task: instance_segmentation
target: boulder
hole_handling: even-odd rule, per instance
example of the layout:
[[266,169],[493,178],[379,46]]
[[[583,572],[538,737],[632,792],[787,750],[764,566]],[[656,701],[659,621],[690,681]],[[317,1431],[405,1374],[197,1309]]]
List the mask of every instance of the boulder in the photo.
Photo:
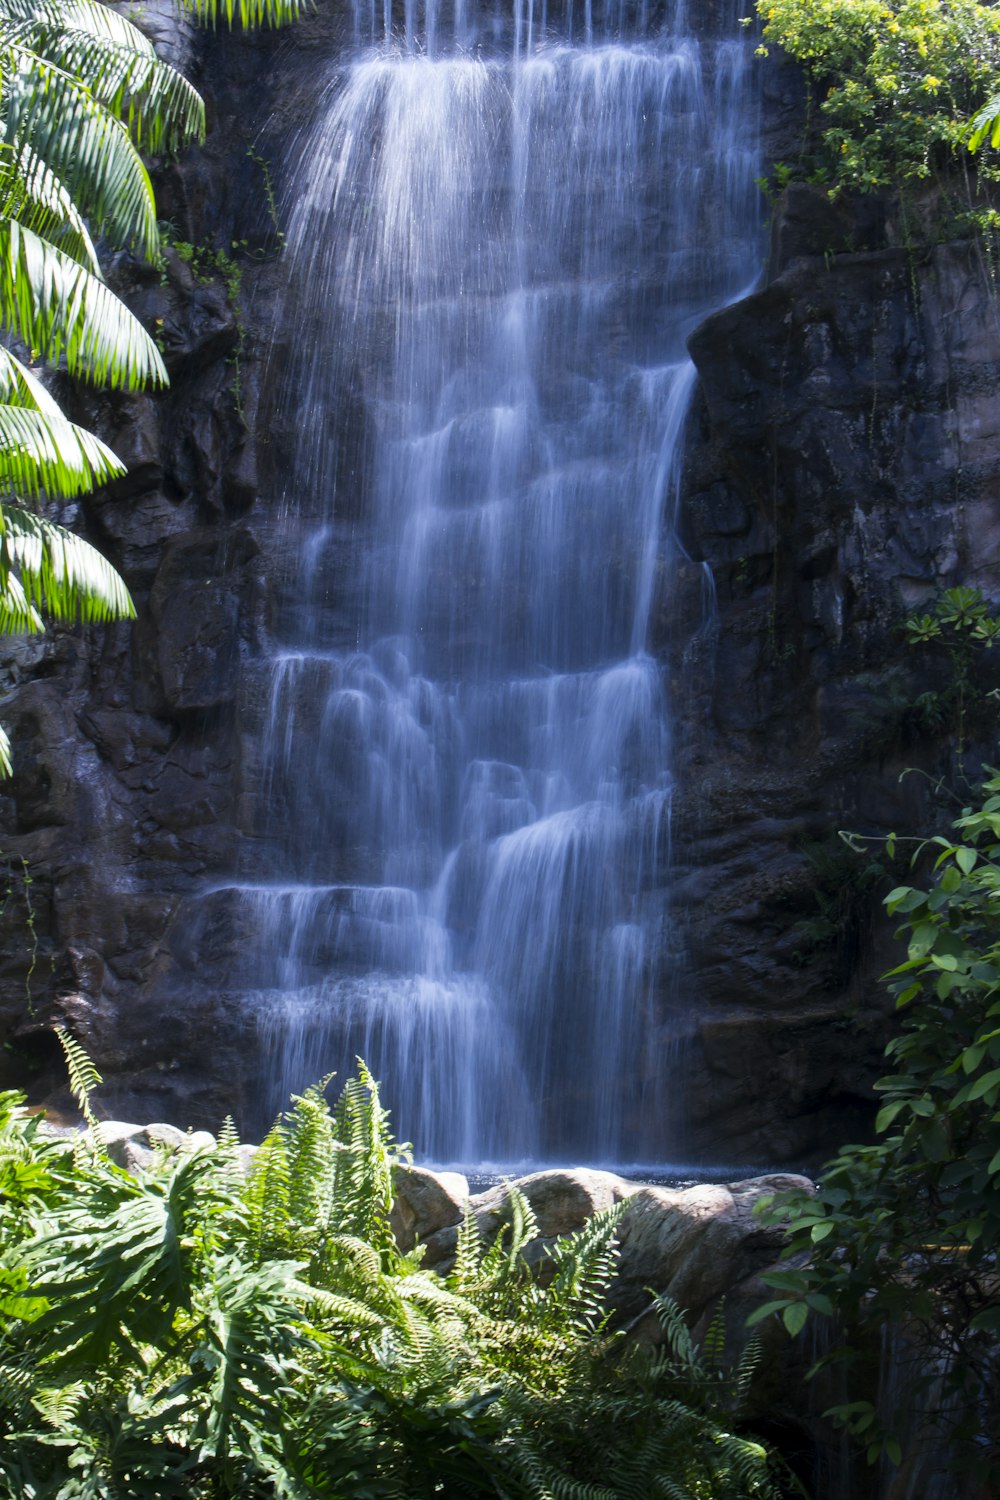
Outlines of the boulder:
[[[508,1195],[510,1187],[516,1187],[526,1198],[536,1219],[539,1239],[549,1239],[571,1233],[580,1228],[595,1214],[609,1208],[638,1191],[638,1186],[610,1172],[579,1168],[568,1170],[541,1171],[509,1183],[502,1183],[468,1200],[483,1242],[490,1245],[502,1226],[509,1221]],[[452,1224],[428,1235],[425,1241],[425,1264],[444,1270],[451,1264],[456,1249],[459,1215]]]
[[394,1203],[390,1221],[398,1246],[405,1252],[442,1230],[460,1223],[469,1199],[469,1185],[465,1176],[452,1172],[437,1173],[423,1167],[399,1165],[394,1170]]
[[619,1227],[620,1262],[608,1296],[618,1316],[634,1320],[633,1333],[645,1341],[659,1341],[659,1326],[654,1314],[649,1313],[650,1294],[667,1294],[685,1310],[693,1324],[712,1312],[723,1296],[778,1260],[783,1240],[782,1230],[763,1224],[754,1211],[762,1199],[791,1188],[812,1189],[808,1178],[790,1174],[774,1174],[728,1184],[705,1184],[683,1189],[648,1186],[635,1191]]
[[98,1123],[97,1132],[111,1161],[129,1171],[138,1171],[152,1165],[157,1149],[173,1152],[190,1153],[199,1150],[214,1149],[216,1142],[215,1137],[207,1131],[185,1132],[174,1126],[163,1123],[153,1123],[145,1126],[118,1121],[107,1121]]

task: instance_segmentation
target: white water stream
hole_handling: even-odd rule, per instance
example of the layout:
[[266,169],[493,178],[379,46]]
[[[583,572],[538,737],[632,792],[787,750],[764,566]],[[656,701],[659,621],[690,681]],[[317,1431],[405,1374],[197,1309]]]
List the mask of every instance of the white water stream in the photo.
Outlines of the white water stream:
[[[653,19],[629,6],[519,4],[513,18],[456,0],[454,10],[398,13],[376,0],[357,11],[354,54],[334,61],[289,180],[288,268],[302,333],[287,381],[301,442],[284,500],[305,538],[298,574],[299,605],[276,628],[263,756],[269,879],[232,887],[254,941],[247,965],[277,1107],[288,1092],[361,1054],[384,1084],[397,1132],[425,1158],[474,1162],[576,1157],[597,1163],[662,1158],[668,1151],[671,1040],[678,1029],[669,924],[670,722],[663,671],[648,649],[652,617],[669,606],[679,445],[695,379],[684,339],[707,314],[753,285],[759,258],[752,51],[735,20],[690,26],[684,9]],[[347,464],[339,413],[349,399],[365,427],[364,462]]]

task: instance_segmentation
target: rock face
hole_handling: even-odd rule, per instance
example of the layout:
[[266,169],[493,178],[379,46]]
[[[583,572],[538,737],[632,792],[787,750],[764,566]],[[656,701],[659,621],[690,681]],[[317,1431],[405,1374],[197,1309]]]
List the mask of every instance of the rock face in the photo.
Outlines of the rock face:
[[[701,384],[691,434],[681,521],[690,551],[712,574],[716,610],[673,660],[685,740],[679,756],[680,833],[674,903],[683,918],[698,1010],[688,1072],[692,1147],[722,1153],[735,1140],[759,1159],[786,1160],[824,1150],[866,1095],[881,1033],[878,992],[870,978],[890,957],[874,900],[894,881],[873,879],[835,834],[841,827],[867,835],[926,830],[952,815],[933,793],[933,781],[961,769],[948,757],[953,714],[935,730],[919,720],[918,699],[946,688],[945,663],[902,643],[899,620],[939,589],[963,583],[1000,596],[1000,444],[996,400],[1000,347],[989,282],[974,244],[961,242],[918,251],[895,244],[898,230],[881,204],[851,218],[811,187],[793,187],[775,210],[771,275],[761,291],[707,321],[690,341]],[[965,768],[974,767],[992,739],[989,715],[974,729]],[[980,692],[997,680],[987,653]],[[932,775],[901,777],[914,764]]]
[[[690,344],[699,375],[678,521],[688,557],[660,601],[655,646],[669,671],[676,723],[673,918],[684,936],[674,990],[689,997],[685,1037],[678,1045],[677,1154],[737,1162],[807,1162],[866,1125],[886,1024],[875,978],[890,953],[876,914],[878,884],[836,839],[836,829],[907,832],[947,817],[926,780],[898,777],[913,762],[937,776],[950,769],[949,723],[919,717],[917,698],[946,686],[942,664],[918,662],[895,628],[902,612],[940,587],[965,582],[1000,596],[1000,335],[989,281],[973,243],[913,247],[883,203],[832,206],[818,190],[797,187],[775,206],[767,284],[695,331]],[[81,414],[129,463],[125,479],[57,518],[77,525],[122,568],[139,608],[134,628],[53,631],[43,640],[1,644],[2,716],[13,737],[16,777],[0,787],[5,898],[0,960],[0,1081],[59,1104],[63,1065],[51,1026],[67,1023],[100,1064],[116,1112],[216,1127],[227,1111],[245,1120],[256,1084],[245,1017],[232,1011],[217,986],[218,964],[236,942],[220,888],[195,931],[187,911],[194,894],[254,868],[257,787],[252,664],[289,593],[289,547],[272,514],[294,433],[256,428],[262,392],[282,363],[260,340],[281,287],[280,242],[268,210],[270,163],[297,126],[331,27],[350,28],[346,11],[311,20],[276,51],[272,39],[193,35],[157,10],[151,21],[208,94],[214,123],[208,147],[160,174],[160,210],[181,245],[210,245],[214,260],[168,251],[165,275],[119,257],[113,274],[142,317],[159,331],[174,384],[163,398],[72,392]],[[802,105],[794,72],[768,65],[763,93],[771,156],[781,157]],[[364,425],[346,412],[345,476],[365,445]],[[242,284],[235,296],[219,255],[238,260]],[[353,488],[345,480],[342,525],[349,536]],[[415,1184],[406,1211],[423,1223]]]

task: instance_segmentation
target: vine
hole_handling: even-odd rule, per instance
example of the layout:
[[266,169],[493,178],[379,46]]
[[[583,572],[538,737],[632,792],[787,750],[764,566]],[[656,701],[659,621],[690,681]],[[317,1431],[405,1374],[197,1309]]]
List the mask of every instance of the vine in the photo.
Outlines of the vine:
[[248,330],[242,308],[243,268],[236,256],[249,254],[248,240],[231,241],[230,248],[236,255],[208,244],[197,245],[179,240],[173,241],[173,249],[180,259],[189,265],[197,281],[202,285],[209,285],[216,280],[221,280],[233,315],[237,338],[228,362],[232,372],[229,388],[237,418],[244,428],[248,428],[242,397],[242,364],[248,341]]

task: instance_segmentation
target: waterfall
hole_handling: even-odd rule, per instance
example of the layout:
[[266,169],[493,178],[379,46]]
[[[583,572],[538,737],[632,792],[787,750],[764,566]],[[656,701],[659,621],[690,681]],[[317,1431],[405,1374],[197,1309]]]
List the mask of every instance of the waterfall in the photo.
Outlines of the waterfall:
[[684,339],[708,313],[751,288],[759,266],[752,49],[737,26],[620,2],[515,0],[514,15],[456,0],[453,11],[357,0],[353,53],[331,59],[314,117],[301,130],[287,184],[289,316],[297,320],[277,418],[294,435],[281,512],[297,549],[274,613],[274,652],[249,675],[262,759],[247,841],[254,860],[225,894],[243,935],[234,983],[255,1017],[276,1108],[290,1091],[361,1054],[384,1084],[398,1133],[437,1161],[651,1160],[668,1152],[669,1066],[684,1000],[671,980],[679,952],[667,901],[672,784],[669,706],[663,666],[650,652],[651,624],[669,605],[678,456],[694,381]]

